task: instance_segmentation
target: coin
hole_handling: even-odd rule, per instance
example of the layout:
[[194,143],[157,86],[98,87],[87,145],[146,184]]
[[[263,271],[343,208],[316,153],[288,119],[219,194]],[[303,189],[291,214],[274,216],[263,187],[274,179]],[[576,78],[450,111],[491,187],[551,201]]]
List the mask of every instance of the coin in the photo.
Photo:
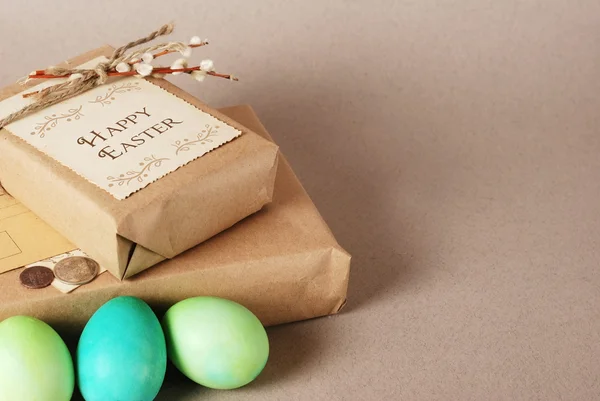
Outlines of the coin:
[[66,284],[75,285],[80,285],[90,283],[98,275],[100,268],[98,263],[92,259],[86,257],[76,256],[74,257],[69,257],[61,260],[54,266],[54,273],[57,279]]
[[21,284],[25,287],[31,289],[39,289],[44,288],[48,286],[53,282],[54,278],[54,274],[51,269],[43,266],[35,266],[24,269],[19,276]]

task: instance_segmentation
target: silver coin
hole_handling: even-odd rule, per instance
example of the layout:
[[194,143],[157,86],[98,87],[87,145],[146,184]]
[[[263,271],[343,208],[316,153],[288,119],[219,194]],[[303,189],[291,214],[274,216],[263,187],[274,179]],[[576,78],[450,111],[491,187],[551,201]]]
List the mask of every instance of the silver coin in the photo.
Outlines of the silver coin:
[[70,257],[63,259],[56,264],[54,268],[55,277],[60,281],[66,284],[73,285],[81,285],[86,284],[94,280],[99,273],[100,267],[98,263],[92,259],[86,257],[76,256],[74,257]]

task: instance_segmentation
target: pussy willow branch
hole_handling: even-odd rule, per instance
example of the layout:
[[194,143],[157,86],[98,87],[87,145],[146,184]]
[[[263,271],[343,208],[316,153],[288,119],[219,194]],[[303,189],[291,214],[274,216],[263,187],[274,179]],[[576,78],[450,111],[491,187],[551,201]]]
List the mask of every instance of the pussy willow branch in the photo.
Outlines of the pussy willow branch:
[[[37,70],[28,76],[28,78],[53,78],[45,74],[45,70]],[[160,57],[177,52],[173,50],[165,50],[158,53],[152,55],[154,59]],[[192,48],[196,48],[208,45],[208,42],[203,42],[199,44],[190,44],[189,47]],[[136,60],[129,63],[132,65],[136,64],[142,61],[140,60]]]
[[[152,74],[170,74],[178,72],[184,72],[201,71],[200,65],[195,67],[191,67],[179,69],[172,69],[169,67],[157,67],[153,69]],[[124,72],[110,71],[106,74],[111,77],[120,77],[140,75],[136,70]],[[35,78],[42,79],[51,79],[66,78],[72,74],[62,76],[49,74],[41,74],[39,75],[34,75],[28,76],[33,79]],[[212,76],[229,79],[236,81],[239,79],[228,74],[223,74],[210,71],[205,74]]]
[[[153,55],[154,59],[158,58],[159,57],[174,53],[176,51],[172,50],[164,50],[164,51],[157,53]],[[204,46],[210,44],[207,42],[203,42],[199,44],[190,44],[189,47],[192,48],[196,48]],[[131,65],[141,62],[141,60],[138,60],[130,62]]]
[[[168,67],[158,67],[153,69],[153,74],[171,74],[179,72],[188,73],[201,70],[200,65],[195,67],[192,67],[180,69],[172,69]],[[133,71],[123,72],[111,71],[107,73],[109,77],[119,77],[134,76],[140,74],[134,70]],[[216,77],[237,81],[240,79],[229,74],[224,74],[210,71],[205,74]],[[62,76],[47,74],[39,74],[37,75],[30,75],[29,78],[46,79],[53,79],[64,78],[67,76]],[[29,98],[40,92],[36,92],[27,93],[22,95],[23,98]]]

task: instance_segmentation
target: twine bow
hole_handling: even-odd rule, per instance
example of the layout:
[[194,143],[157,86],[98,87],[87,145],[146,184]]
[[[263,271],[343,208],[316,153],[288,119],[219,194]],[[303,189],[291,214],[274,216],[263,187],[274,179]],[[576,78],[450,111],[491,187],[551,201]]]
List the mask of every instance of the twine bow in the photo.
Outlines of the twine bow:
[[160,51],[166,54],[175,51],[183,53],[188,49],[187,45],[181,42],[170,42],[140,49],[127,54],[127,50],[149,42],[161,36],[171,34],[174,28],[174,24],[167,24],[143,38],[131,42],[115,50],[108,61],[100,63],[91,69],[72,69],[57,67],[50,67],[43,71],[45,74],[57,77],[68,77],[75,78],[44,89],[33,95],[35,102],[8,116],[0,121],[0,129],[9,124],[28,115],[83,93],[91,89],[106,83],[109,76],[109,72],[121,63],[132,63],[139,59],[143,54],[156,51]]

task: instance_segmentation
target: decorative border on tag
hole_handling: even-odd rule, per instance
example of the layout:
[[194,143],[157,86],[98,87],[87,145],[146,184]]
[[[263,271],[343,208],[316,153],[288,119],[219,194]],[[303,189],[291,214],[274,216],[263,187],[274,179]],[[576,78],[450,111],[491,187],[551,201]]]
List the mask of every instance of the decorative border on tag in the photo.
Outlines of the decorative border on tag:
[[139,163],[142,168],[139,172],[137,171],[129,171],[123,174],[120,174],[119,177],[108,176],[106,179],[112,182],[107,186],[112,187],[116,184],[119,186],[127,185],[134,180],[141,183],[148,177],[148,172],[150,172],[153,167],[158,168],[162,166],[162,162],[170,159],[166,158],[161,158],[157,159],[155,155],[145,157],[143,161]]
[[210,138],[213,136],[217,136],[220,126],[216,125],[214,127],[206,123],[205,128],[206,128],[199,133],[194,140],[184,139],[183,141],[177,140],[172,146],[176,148],[175,156],[182,152],[189,151],[191,146],[193,146],[199,143],[203,145],[207,143],[214,142]]
[[120,86],[115,83],[111,85],[105,96],[97,96],[95,100],[91,101],[88,101],[88,103],[95,104],[101,104],[103,107],[112,104],[112,101],[116,100],[116,95],[132,91],[133,90],[142,90],[141,86],[137,86],[138,82],[131,83],[130,81],[126,83],[122,83]]
[[83,106],[83,104],[77,108],[73,108],[69,109],[67,113],[61,113],[60,115],[54,114],[44,117],[45,121],[39,123],[35,125],[34,129],[31,133],[31,135],[39,135],[40,138],[45,138],[46,133],[56,127],[62,122],[70,122],[74,120],[78,120],[85,115],[81,113]]

